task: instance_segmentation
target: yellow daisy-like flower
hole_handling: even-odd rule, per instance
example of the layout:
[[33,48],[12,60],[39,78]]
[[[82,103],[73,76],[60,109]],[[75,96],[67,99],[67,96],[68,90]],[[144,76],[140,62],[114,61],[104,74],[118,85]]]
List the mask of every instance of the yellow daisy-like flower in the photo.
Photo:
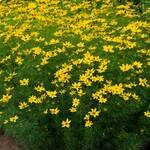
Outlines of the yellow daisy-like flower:
[[24,59],[20,57],[16,57],[15,62],[19,65],[21,65],[23,63]]
[[78,47],[83,48],[84,47],[84,43],[81,42],[77,44]]
[[103,49],[105,52],[109,52],[113,53],[114,52],[113,48],[115,48],[111,45],[105,45],[104,44]]
[[63,46],[68,48],[72,48],[73,46],[71,42],[65,42],[64,41]]
[[86,94],[86,92],[85,94],[81,88],[78,92],[78,94],[80,97]]
[[106,103],[107,102],[107,98],[101,97],[97,100],[101,103]]
[[10,95],[6,94],[7,95],[3,95],[2,99],[0,100],[5,103],[9,102],[9,101],[12,97],[12,95]]
[[133,66],[137,68],[141,68],[143,64],[141,62],[135,61],[133,64]]
[[72,113],[77,111],[78,110],[74,107],[72,107],[68,110],[70,110],[71,113],[72,111]]
[[89,120],[90,119],[90,115],[86,114],[84,118],[84,120]]
[[150,117],[150,111],[146,111],[145,113],[144,111],[144,116],[148,117],[149,119]]
[[81,90],[81,85],[83,85],[79,82],[77,83],[73,83],[72,85],[72,89],[74,89],[78,91],[80,88]]
[[29,83],[29,79],[23,79],[19,81],[21,86],[27,86]]
[[44,89],[43,85],[39,85],[34,88],[37,92],[41,92],[45,91],[45,87]]
[[18,109],[22,109],[20,110],[27,108],[29,105],[25,102],[20,102],[18,107],[20,108]]
[[132,67],[134,66],[127,64],[122,64],[120,67],[121,71],[126,72],[134,68]]
[[61,124],[63,128],[69,128],[70,126],[71,120],[70,120],[67,118],[64,122],[63,120]]
[[14,116],[9,118],[9,121],[15,123],[19,117],[16,115]]
[[91,120],[87,120],[85,123],[85,127],[90,127],[94,124],[93,123]]
[[56,115],[61,111],[57,108],[52,108],[54,109],[50,109],[50,113],[53,115]]
[[76,107],[80,104],[80,100],[76,98],[75,99],[74,97],[72,106]]
[[49,97],[52,98],[56,98],[57,96],[57,92],[55,91],[48,91],[46,92]]
[[97,108],[91,108],[91,111],[89,111],[89,114],[95,118],[95,117],[99,116],[100,111],[97,111]]
[[147,85],[147,79],[145,78],[141,79],[143,78],[139,78],[139,85],[143,86],[143,87]]
[[38,55],[40,55],[42,51],[43,50],[39,47],[34,47],[33,49],[32,47],[33,54]]
[[49,44],[51,45],[60,43],[59,42],[59,40],[58,39],[54,40],[56,39],[51,39],[50,43]]
[[48,114],[48,109],[47,109],[43,111],[43,114]]
[[37,98],[37,97],[33,95],[29,97],[28,100],[29,103],[35,103]]
[[6,120],[2,123],[6,124],[10,121]]

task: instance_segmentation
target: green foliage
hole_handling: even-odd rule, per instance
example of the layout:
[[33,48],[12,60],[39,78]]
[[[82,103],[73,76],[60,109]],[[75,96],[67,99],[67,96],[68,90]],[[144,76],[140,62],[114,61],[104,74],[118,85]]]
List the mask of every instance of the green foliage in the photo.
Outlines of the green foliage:
[[115,2],[100,0],[93,1],[83,0],[82,2],[77,0],[68,1],[50,0],[41,0],[34,2],[15,1],[11,0],[8,4],[0,4],[0,30],[0,126],[5,129],[6,133],[14,137],[29,150],[131,150],[138,150],[150,136],[150,116],[149,89],[150,85],[149,80],[149,57],[150,53],[149,48],[149,41],[150,31],[149,24],[150,14],[149,10],[142,14],[136,11],[135,6],[126,2],[121,5]]

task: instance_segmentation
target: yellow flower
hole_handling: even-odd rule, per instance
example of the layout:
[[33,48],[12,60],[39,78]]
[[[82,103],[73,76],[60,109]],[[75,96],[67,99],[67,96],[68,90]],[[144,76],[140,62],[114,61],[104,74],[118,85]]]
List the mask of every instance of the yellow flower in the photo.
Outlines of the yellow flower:
[[43,111],[44,114],[48,114],[48,109],[47,109]]
[[124,90],[123,85],[121,82],[119,85],[115,84],[117,85],[113,85],[108,88],[108,92],[111,92],[113,95],[118,94],[116,95],[122,94]]
[[129,99],[132,94],[130,93],[122,93],[121,97],[122,95],[122,97],[125,101],[129,100]]
[[72,48],[73,46],[71,42],[65,42],[64,41],[63,46],[67,48]]
[[10,121],[6,120],[5,119],[4,124],[6,124]]
[[98,100],[100,103],[106,103],[107,102],[107,98],[105,98],[102,96],[100,96]]
[[142,69],[140,69],[136,71],[136,74],[141,74],[145,71]]
[[5,62],[11,59],[11,55],[9,55],[7,56],[0,61],[0,64],[3,63],[1,64],[5,63],[7,63]]
[[51,45],[59,43],[59,40],[51,39],[50,43],[49,44]]
[[9,101],[12,97],[12,95],[11,95],[5,94],[7,95],[3,95],[2,100],[1,98],[2,102],[6,103],[9,102]]
[[15,88],[13,87],[8,87],[7,89],[6,87],[6,92],[9,93]]
[[50,109],[50,113],[53,115],[54,115],[58,114],[60,110],[57,108],[52,108],[54,109]]
[[64,83],[69,82],[69,80],[71,77],[68,72],[64,71],[66,70],[60,69],[62,70],[58,70],[55,74],[55,78],[56,77],[58,81]]
[[12,74],[11,72],[7,78],[6,76],[4,81],[8,81],[7,82],[11,81],[14,77],[15,76],[18,74],[14,72]]
[[77,83],[73,83],[72,85],[72,89],[74,89],[78,91],[81,87],[82,84],[79,82]]
[[134,93],[133,95],[132,93],[132,97],[136,100],[139,100],[140,99],[139,96]]
[[106,71],[107,69],[107,64],[110,62],[107,60],[103,60],[98,67],[97,71],[99,72],[97,73],[102,73]]
[[47,94],[50,98],[54,98],[57,97],[57,92],[55,91],[48,91],[46,92]]
[[90,119],[90,115],[86,114],[84,118],[84,120],[89,120]]
[[63,94],[67,91],[65,90],[60,90],[59,93],[61,94]]
[[24,109],[28,107],[29,105],[25,102],[20,102],[18,107],[20,108],[18,109]]
[[15,53],[21,45],[19,44],[16,44],[18,45],[10,50],[14,53]]
[[78,92],[78,95],[81,96],[85,95],[85,94],[81,88]]
[[22,59],[22,58],[17,56],[15,60],[15,62],[19,65],[21,65],[23,63],[24,59]]
[[70,110],[71,113],[72,111],[72,113],[77,111],[78,110],[74,107],[72,107],[68,110]]
[[10,122],[14,122],[15,123],[19,117],[16,115],[14,117],[10,117],[9,120]]
[[126,72],[134,68],[132,67],[134,66],[127,64],[122,64],[120,67],[120,69],[124,72]]
[[95,118],[95,117],[99,116],[100,111],[97,111],[97,108],[91,108],[91,111],[89,112],[88,113]]
[[45,57],[43,59],[42,57],[41,64],[43,66],[45,65],[48,64],[48,59],[49,58]]
[[147,85],[147,79],[145,78],[141,79],[143,78],[139,78],[139,85],[143,86],[143,87]]
[[148,117],[149,119],[150,117],[150,111],[146,111],[145,113],[144,111],[144,116]]
[[71,91],[68,93],[72,96],[76,94],[76,92],[75,91]]
[[62,35],[63,33],[64,32],[60,30],[58,31],[57,31],[53,34],[57,37],[58,35],[58,37]]
[[133,66],[137,68],[141,68],[142,67],[142,63],[140,62],[135,61],[133,64]]
[[66,121],[62,121],[61,125],[62,125],[63,128],[66,128],[64,127],[69,128],[70,127],[71,119],[70,121],[67,117]]
[[4,71],[2,70],[0,70],[0,74],[1,76]]
[[33,37],[37,37],[39,33],[34,31],[33,32],[32,31],[30,35]]
[[75,99],[74,97],[72,106],[76,107],[80,104],[80,100],[76,98]]
[[31,54],[31,50],[27,49],[23,50],[23,53],[26,55],[30,55]]
[[38,85],[38,86],[34,88],[37,92],[40,92],[45,91],[45,87],[44,89],[43,85]]
[[32,96],[28,98],[28,102],[30,103],[34,103],[36,101],[37,97],[33,95]]
[[90,45],[89,50],[94,51],[96,50],[96,46],[91,46]]
[[113,53],[114,52],[113,47],[114,46],[109,45],[105,45],[104,44],[103,49],[105,52],[109,52]]
[[91,64],[94,60],[94,56],[89,53],[91,52],[87,52],[84,54],[84,58],[83,62],[86,64]]
[[19,81],[21,86],[27,86],[29,82],[29,79],[23,79]]
[[91,120],[87,120],[85,123],[85,127],[90,127],[94,124],[93,123]]
[[46,38],[39,37],[38,39],[37,37],[35,41],[39,42],[43,42],[45,39]]
[[31,39],[30,35],[26,35],[24,36],[23,34],[21,39],[25,42],[30,40]]
[[83,48],[84,47],[84,43],[81,42],[77,44],[78,47]]
[[104,81],[104,77],[102,76],[94,76],[90,78],[92,79],[91,80],[94,82],[98,82],[96,81],[100,82]]
[[33,54],[38,55],[40,55],[42,51],[43,50],[39,47],[34,47],[33,49],[32,47],[33,53]]
[[28,98],[28,102],[32,104],[33,103],[38,104],[42,102],[43,101],[43,97],[41,96],[42,97],[37,97],[32,95],[32,96]]

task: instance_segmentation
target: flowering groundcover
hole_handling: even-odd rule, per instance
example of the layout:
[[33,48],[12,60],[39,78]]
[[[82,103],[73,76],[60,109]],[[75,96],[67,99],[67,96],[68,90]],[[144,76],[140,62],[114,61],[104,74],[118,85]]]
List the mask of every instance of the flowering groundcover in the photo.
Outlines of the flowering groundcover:
[[91,1],[85,0],[80,1],[56,0],[45,0],[27,1],[11,0],[6,3],[0,2],[0,127],[5,129],[7,133],[13,136],[30,150],[48,149],[69,150],[89,150],[104,149],[137,150],[150,136],[150,104],[149,100],[150,89],[149,74],[150,64],[150,8],[141,14],[131,2],[120,5],[116,1],[106,0],[108,1],[100,0]]

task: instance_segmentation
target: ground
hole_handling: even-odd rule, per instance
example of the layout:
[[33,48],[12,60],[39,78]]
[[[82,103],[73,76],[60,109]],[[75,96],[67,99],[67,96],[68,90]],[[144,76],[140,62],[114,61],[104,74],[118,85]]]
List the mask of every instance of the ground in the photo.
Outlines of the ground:
[[0,150],[23,150],[23,148],[19,145],[18,145],[14,139],[7,136],[3,134],[0,134]]

